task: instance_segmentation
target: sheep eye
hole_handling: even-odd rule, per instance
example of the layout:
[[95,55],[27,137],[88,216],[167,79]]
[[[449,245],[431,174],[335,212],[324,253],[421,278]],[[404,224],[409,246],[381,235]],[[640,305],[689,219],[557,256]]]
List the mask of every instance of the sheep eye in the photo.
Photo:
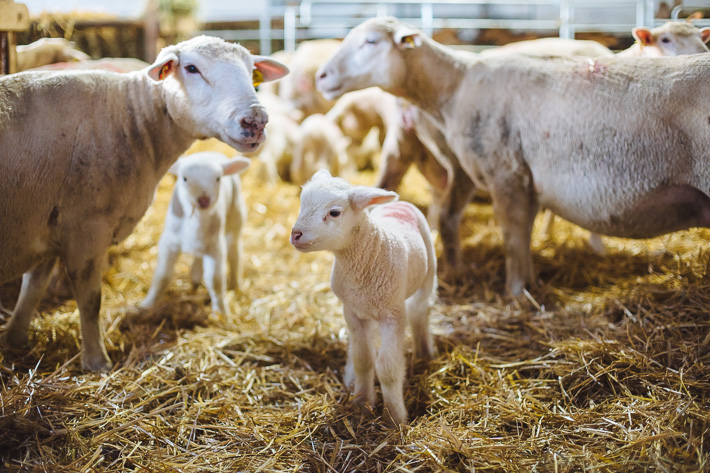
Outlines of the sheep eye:
[[669,43],[670,41],[670,39],[666,37],[665,37],[660,40],[664,43]]
[[200,72],[197,67],[191,64],[186,66],[185,65],[185,70],[189,73],[198,73]]
[[217,177],[216,180],[218,183],[220,181],[220,177]]
[[331,210],[329,213],[330,216],[333,217],[337,217],[342,213],[338,210]]
[[366,38],[366,43],[369,44],[375,44],[377,43],[377,39],[375,38]]
[[187,177],[183,177],[183,181],[186,182],[187,182]]

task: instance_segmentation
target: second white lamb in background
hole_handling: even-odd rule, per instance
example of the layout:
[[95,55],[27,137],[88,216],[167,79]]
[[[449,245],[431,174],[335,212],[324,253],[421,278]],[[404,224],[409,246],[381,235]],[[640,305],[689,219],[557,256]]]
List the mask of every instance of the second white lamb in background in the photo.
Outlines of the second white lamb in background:
[[177,258],[183,252],[192,254],[194,258],[191,273],[191,280],[196,286],[203,279],[210,295],[213,310],[229,314],[229,309],[224,300],[226,289],[239,289],[242,275],[242,245],[240,237],[242,225],[247,211],[241,196],[241,182],[238,175],[249,166],[249,159],[241,157],[231,159],[219,152],[202,152],[181,158],[171,167],[169,172],[176,175],[177,179],[166,218],[164,230],[159,241],[157,265],[149,292],[140,305],[144,308],[153,306],[169,284]]
[[[406,424],[407,414],[403,396],[403,386],[405,375],[405,329],[408,320],[413,332],[415,356],[425,358],[432,357],[433,348],[428,326],[430,308],[436,297],[437,283],[436,257],[426,218],[414,205],[406,202],[394,202],[398,197],[396,193],[375,187],[353,186],[341,178],[332,177],[328,171],[321,170],[302,188],[300,213],[291,233],[291,243],[301,252],[324,250],[333,252],[335,258],[331,276],[332,290],[344,304],[344,314],[350,335],[344,382],[349,389],[353,389],[356,403],[374,405],[376,401],[374,379],[375,372],[382,387],[385,417],[397,424]],[[378,324],[381,340],[378,352],[375,345],[375,330]]]

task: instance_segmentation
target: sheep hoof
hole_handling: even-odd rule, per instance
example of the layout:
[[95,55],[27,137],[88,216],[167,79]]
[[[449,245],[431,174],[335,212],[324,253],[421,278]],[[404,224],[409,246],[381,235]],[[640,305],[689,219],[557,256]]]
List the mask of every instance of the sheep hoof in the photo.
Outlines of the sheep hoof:
[[107,372],[112,369],[113,365],[110,359],[106,356],[100,356],[91,358],[82,354],[82,360],[81,364],[84,371],[99,372]]
[[27,346],[28,342],[28,337],[27,333],[15,333],[11,334],[8,330],[0,334],[0,347],[3,347],[13,349],[19,349]]

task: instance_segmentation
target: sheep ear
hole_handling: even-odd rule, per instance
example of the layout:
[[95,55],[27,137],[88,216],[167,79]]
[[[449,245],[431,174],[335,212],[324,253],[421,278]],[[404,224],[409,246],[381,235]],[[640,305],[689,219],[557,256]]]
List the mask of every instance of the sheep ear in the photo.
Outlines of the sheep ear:
[[183,158],[179,158],[176,162],[172,164],[168,171],[168,173],[173,175],[178,176],[180,167],[182,163]]
[[378,188],[361,186],[356,186],[348,194],[350,205],[356,210],[362,210],[370,206],[375,205],[388,203],[398,199],[398,194],[394,192]]
[[703,43],[708,43],[709,40],[710,42],[710,27],[706,27],[701,29],[700,28],[701,41],[702,39]]
[[632,29],[632,34],[637,41],[643,46],[650,46],[653,42],[653,36],[652,31],[645,27],[636,27]]
[[320,169],[311,177],[311,181],[313,181],[325,178],[331,178],[332,176],[328,169]]
[[155,81],[161,81],[169,75],[175,72],[179,63],[178,56],[174,53],[168,53],[166,54],[161,54],[156,61],[148,70],[148,74],[151,79]]
[[421,46],[422,40],[419,32],[413,29],[409,28],[405,26],[400,26],[394,33],[393,37],[394,41],[398,48],[403,49],[412,49]]
[[245,171],[249,166],[251,161],[247,158],[238,156],[234,158],[226,161],[221,164],[225,175],[238,174]]
[[265,56],[254,55],[253,58],[254,67],[253,72],[253,83],[254,87],[258,86],[260,83],[272,81],[282,78],[289,73],[288,67],[277,61]]

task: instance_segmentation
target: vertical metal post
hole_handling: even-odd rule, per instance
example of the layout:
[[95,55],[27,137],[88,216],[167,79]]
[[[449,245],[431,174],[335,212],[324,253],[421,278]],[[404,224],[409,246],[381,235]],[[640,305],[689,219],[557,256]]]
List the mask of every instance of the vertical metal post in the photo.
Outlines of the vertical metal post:
[[270,0],[264,0],[265,5],[264,5],[260,14],[259,25],[260,49],[259,55],[271,55],[271,4]]
[[296,45],[296,11],[297,7],[291,4],[286,7],[284,14],[284,50],[290,52],[295,51]]
[[433,7],[431,3],[422,3],[421,6],[421,28],[428,36],[432,36],[433,32]]
[[575,32],[573,23],[574,19],[573,7],[570,0],[560,0],[560,21],[559,36],[562,38],[574,39]]
[[144,48],[143,53],[145,62],[153,63],[157,55],[159,32],[158,6],[156,0],[148,0],[144,11],[143,22],[143,32]]

